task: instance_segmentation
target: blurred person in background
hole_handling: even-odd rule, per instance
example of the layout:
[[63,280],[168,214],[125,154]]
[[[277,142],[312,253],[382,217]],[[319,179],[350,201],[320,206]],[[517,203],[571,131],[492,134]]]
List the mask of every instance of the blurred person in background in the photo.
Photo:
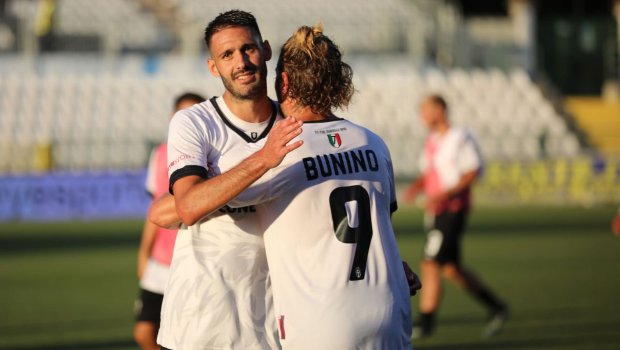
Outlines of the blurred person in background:
[[442,293],[441,275],[468,291],[472,296],[488,309],[490,316],[488,323],[483,331],[483,336],[492,336],[499,333],[508,315],[507,307],[477,276],[463,266],[461,259],[461,240],[465,227],[471,204],[471,187],[481,172],[483,163],[475,140],[471,134],[463,129],[451,126],[448,119],[446,101],[439,95],[430,95],[421,102],[421,117],[429,132],[419,162],[421,174],[410,186],[405,193],[405,202],[412,202],[420,192],[424,191],[426,196],[425,217],[426,240],[421,268],[423,287],[420,302],[420,318],[414,323],[413,338],[420,338],[431,335],[435,325],[435,316],[440,304]]
[[39,0],[39,5],[37,9],[36,19],[34,24],[35,26],[34,30],[38,40],[40,52],[47,52],[55,50],[55,20],[57,8],[57,0]]
[[616,215],[612,220],[612,231],[616,236],[620,237],[620,209],[619,209],[617,214]]
[[[167,282],[177,231],[158,227],[149,221],[145,219],[140,245],[138,252],[137,271],[140,283],[140,297],[135,301],[136,322],[134,328],[134,339],[142,349],[159,349],[156,340],[160,322],[160,315],[163,298],[164,289]],[[162,143],[154,149],[149,160],[146,184],[147,191],[155,200],[168,192],[167,153],[167,143]],[[194,93],[184,93],[176,98],[174,104],[174,112],[188,108],[195,104],[206,101],[203,97]]]

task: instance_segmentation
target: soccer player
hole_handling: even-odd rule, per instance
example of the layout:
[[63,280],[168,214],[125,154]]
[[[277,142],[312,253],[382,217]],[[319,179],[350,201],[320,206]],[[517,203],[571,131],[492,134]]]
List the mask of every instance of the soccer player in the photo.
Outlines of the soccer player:
[[[168,279],[170,265],[177,231],[158,227],[146,219],[144,225],[138,255],[138,276],[140,283],[140,295],[135,304],[136,320],[133,333],[134,339],[142,349],[159,349],[156,340],[159,327],[164,288]],[[168,177],[167,170],[166,143],[162,143],[155,148],[151,155],[148,166],[146,189],[154,199],[168,192]],[[184,93],[176,98],[174,104],[174,112],[184,109],[205,101],[203,97],[194,93]]]
[[617,214],[616,215],[612,220],[612,231],[616,236],[620,237],[620,209],[619,209]]
[[[410,289],[403,269],[390,218],[397,206],[390,154],[385,144],[375,133],[334,115],[331,110],[348,106],[353,93],[352,70],[341,58],[340,49],[318,28],[302,27],[284,44],[277,66],[276,89],[283,113],[295,116],[304,122],[304,131],[291,146],[299,148],[280,163],[262,161],[262,143],[248,145],[247,151],[250,155],[244,162],[251,161],[257,165],[252,172],[241,174],[224,173],[218,178],[231,184],[229,192],[208,196],[206,190],[203,196],[195,199],[194,207],[201,214],[212,212],[230,200],[233,207],[261,203],[257,208],[264,236],[272,283],[275,310],[281,344],[286,349],[408,349],[411,329]],[[192,218],[179,207],[176,199],[178,216],[185,222]],[[241,193],[240,192],[264,174],[256,184]],[[265,143],[266,148],[270,143],[274,130]]]
[[[278,117],[278,105],[267,97],[266,62],[272,57],[269,42],[263,40],[255,18],[247,12],[233,10],[221,14],[209,23],[205,31],[205,41],[209,50],[208,68],[213,75],[221,79],[225,88],[225,94],[177,113],[170,123],[168,141],[168,172],[176,206],[183,215],[187,225],[179,230],[174,250],[169,279],[164,293],[158,342],[164,349],[279,349],[274,317],[266,315],[272,310],[267,266],[262,235],[254,206],[239,208],[218,207],[207,217],[203,214],[195,215],[194,204],[206,195],[216,197],[230,189],[215,176],[223,172],[235,175],[235,170],[243,173],[253,171],[253,159],[238,164],[247,145],[261,140],[268,134]],[[285,145],[298,134],[299,124],[290,118],[277,124],[264,150],[256,157],[270,164],[276,162],[295,145]]]
[[482,167],[482,161],[476,142],[471,134],[463,129],[451,126],[447,116],[447,104],[440,95],[430,95],[421,103],[421,117],[430,131],[420,161],[421,176],[412,182],[405,195],[405,201],[412,201],[420,191],[424,190],[426,197],[425,221],[427,236],[421,269],[424,288],[421,294],[420,305],[421,315],[413,330],[413,338],[428,336],[433,332],[435,315],[439,306],[442,292],[441,275],[468,291],[490,311],[490,321],[482,333],[486,336],[491,336],[499,332],[507,316],[507,309],[504,303],[485,286],[477,276],[463,266],[461,259],[461,240],[471,204],[471,186],[478,177]]

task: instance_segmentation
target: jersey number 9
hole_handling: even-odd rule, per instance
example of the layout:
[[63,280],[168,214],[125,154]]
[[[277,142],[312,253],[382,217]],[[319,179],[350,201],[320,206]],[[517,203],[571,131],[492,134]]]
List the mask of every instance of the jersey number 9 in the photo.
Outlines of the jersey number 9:
[[337,238],[340,242],[351,244],[356,242],[356,247],[352,266],[349,278],[350,281],[363,280],[365,277],[368,255],[373,232],[371,219],[369,193],[361,186],[356,186],[340,187],[333,190],[329,198],[334,231]]

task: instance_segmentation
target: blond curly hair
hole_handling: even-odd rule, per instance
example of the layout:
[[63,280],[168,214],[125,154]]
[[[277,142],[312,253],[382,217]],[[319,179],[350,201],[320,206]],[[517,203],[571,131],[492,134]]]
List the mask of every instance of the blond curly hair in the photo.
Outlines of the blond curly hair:
[[[280,101],[285,97],[295,100],[300,106],[309,107],[315,114],[328,115],[336,108],[345,109],[349,104],[354,92],[354,86],[352,80],[353,72],[350,66],[342,60],[342,55],[337,45],[323,33],[322,25],[315,25],[314,27],[302,26],[286,41],[282,48],[276,69],[277,74],[276,87]],[[285,96],[281,96],[281,72],[286,72],[288,77],[288,89]]]

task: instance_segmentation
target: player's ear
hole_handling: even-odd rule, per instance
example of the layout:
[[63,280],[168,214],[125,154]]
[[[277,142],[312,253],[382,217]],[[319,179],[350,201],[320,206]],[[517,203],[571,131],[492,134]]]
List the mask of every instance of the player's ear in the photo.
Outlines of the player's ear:
[[215,78],[219,78],[220,76],[220,75],[214,60],[213,58],[208,58],[207,60],[207,64],[208,68],[211,73]]
[[266,40],[262,43],[265,60],[265,61],[269,61],[272,57],[272,50],[270,44],[268,40]]
[[288,76],[286,72],[281,72],[280,75],[281,84],[280,85],[280,92],[282,97],[285,98],[287,94],[289,89],[289,85]]

